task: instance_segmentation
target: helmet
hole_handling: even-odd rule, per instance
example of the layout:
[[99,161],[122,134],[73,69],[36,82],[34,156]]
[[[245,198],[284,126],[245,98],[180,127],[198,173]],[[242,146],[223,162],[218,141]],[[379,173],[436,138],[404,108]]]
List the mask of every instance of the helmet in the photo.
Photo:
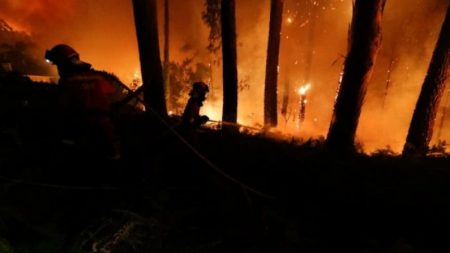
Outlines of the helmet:
[[51,50],[47,50],[45,56],[46,60],[47,60],[57,65],[67,63],[78,64],[82,63],[79,58],[79,54],[71,47],[67,45],[63,44],[61,44],[54,46]]
[[193,85],[193,91],[199,91],[205,93],[209,92],[209,88],[208,85],[203,82],[195,82]]

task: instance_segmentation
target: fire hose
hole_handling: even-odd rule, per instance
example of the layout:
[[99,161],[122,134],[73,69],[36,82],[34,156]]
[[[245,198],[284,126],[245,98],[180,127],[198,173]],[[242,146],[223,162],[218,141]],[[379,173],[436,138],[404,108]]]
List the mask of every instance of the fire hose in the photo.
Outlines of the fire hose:
[[[215,164],[206,157],[177,131],[176,131],[174,127],[169,124],[164,118],[142,99],[138,95],[141,90],[142,86],[136,91],[134,91],[124,84],[120,82],[124,89],[128,91],[129,95],[126,97],[131,99],[135,98],[142,104],[166,126],[170,132],[174,135],[187,147],[199,158],[213,170],[220,175],[229,181],[241,187],[244,191],[244,193],[251,192],[257,195],[272,200],[276,198],[271,195],[262,192],[249,186],[228,174],[221,169]],[[234,123],[220,121],[221,124],[237,126],[242,126],[242,125]],[[209,120],[213,122],[219,123],[219,121]],[[261,129],[253,128],[259,130]]]
[[208,122],[211,122],[220,125],[232,126],[242,128],[258,131],[260,131],[263,129],[255,127],[247,126],[237,123],[235,123],[224,121],[208,120]]

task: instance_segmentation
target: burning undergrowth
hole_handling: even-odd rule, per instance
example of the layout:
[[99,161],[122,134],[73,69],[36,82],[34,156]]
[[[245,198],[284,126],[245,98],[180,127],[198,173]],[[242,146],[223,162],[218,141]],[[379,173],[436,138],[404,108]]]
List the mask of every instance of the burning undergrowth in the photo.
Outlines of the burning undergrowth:
[[4,65],[8,65],[11,70],[17,71],[25,74],[44,75],[48,74],[50,69],[43,60],[36,57],[41,49],[36,43],[33,37],[24,32],[17,31],[4,20],[0,19],[0,63]]

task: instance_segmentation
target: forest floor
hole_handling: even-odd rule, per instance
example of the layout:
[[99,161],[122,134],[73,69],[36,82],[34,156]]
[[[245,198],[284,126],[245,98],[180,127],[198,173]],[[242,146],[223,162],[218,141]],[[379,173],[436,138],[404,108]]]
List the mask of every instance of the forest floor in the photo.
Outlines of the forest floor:
[[230,252],[328,252],[335,251],[358,252],[449,252],[450,198],[450,159],[445,156],[404,158],[383,153],[370,156],[362,154],[339,156],[328,153],[323,146],[323,141],[281,141],[262,134],[230,132],[204,128],[187,137],[180,137],[158,120],[143,114],[122,114],[118,122],[123,158],[118,161],[94,160],[71,150],[66,150],[54,141],[50,115],[27,109],[20,115],[1,115],[18,124],[0,124],[0,252]]

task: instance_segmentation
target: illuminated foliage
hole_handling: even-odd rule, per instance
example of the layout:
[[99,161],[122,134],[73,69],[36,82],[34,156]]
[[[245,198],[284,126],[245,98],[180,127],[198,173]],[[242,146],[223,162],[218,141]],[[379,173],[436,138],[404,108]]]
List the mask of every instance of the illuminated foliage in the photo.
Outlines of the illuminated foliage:
[[205,9],[202,13],[202,18],[205,24],[209,27],[210,31],[209,36],[209,44],[207,48],[211,53],[217,54],[221,47],[221,24],[220,19],[221,13],[220,15],[221,9],[220,0],[205,0]]

